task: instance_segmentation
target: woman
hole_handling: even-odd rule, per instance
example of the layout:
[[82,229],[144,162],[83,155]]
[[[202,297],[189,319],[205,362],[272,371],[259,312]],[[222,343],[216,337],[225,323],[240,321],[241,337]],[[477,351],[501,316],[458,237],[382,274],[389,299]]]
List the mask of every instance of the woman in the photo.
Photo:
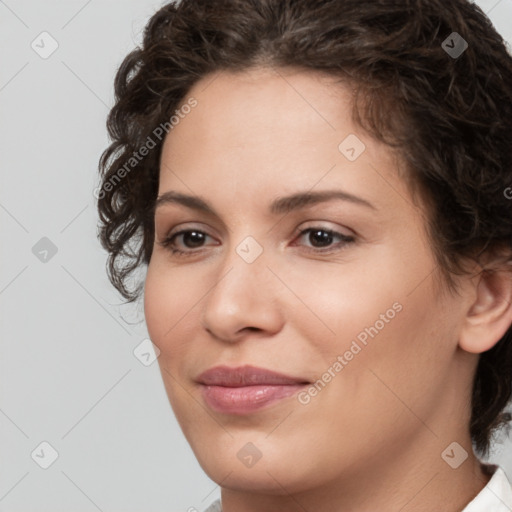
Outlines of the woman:
[[[109,278],[128,301],[143,295],[148,332],[160,354],[158,360],[171,406],[203,470],[221,486],[221,498],[208,511],[239,512],[272,511],[504,511],[512,508],[512,490],[502,468],[481,463],[496,432],[511,419],[505,411],[512,389],[512,202],[507,191],[512,183],[512,60],[502,40],[478,6],[465,1],[292,0],[186,0],[160,8],[147,25],[142,47],[127,55],[116,77],[116,103],[107,122],[113,142],[101,158],[102,184],[99,194],[100,238],[109,255]],[[148,266],[145,280],[132,290],[125,285],[130,274],[142,265]]]

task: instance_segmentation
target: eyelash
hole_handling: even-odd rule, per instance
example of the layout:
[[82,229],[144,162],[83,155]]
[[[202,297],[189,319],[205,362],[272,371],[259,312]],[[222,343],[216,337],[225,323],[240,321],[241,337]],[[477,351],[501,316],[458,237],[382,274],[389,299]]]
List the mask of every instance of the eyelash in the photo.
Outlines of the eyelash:
[[[299,231],[298,238],[309,232],[321,231],[332,237],[338,237],[342,242],[338,244],[339,246],[333,250],[332,248],[324,249],[307,247],[308,252],[321,253],[333,253],[344,249],[346,245],[350,244],[355,242],[355,237],[344,235],[343,234],[333,230],[314,226]],[[184,251],[175,247],[174,240],[181,235],[193,232],[208,236],[208,234],[202,231],[194,229],[186,229],[170,235],[158,244],[168,250],[173,256],[184,257],[192,256],[200,252],[201,248],[198,250],[193,250]]]

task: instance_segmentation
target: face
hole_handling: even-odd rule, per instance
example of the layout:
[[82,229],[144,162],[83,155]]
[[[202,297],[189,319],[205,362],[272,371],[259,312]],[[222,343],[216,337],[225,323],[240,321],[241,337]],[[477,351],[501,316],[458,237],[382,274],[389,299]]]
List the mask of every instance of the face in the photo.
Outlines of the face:
[[[438,294],[434,279],[436,266],[426,233],[423,210],[415,205],[390,149],[372,139],[351,121],[350,90],[319,74],[288,70],[253,70],[237,74],[225,72],[199,81],[188,93],[198,102],[168,134],[162,150],[158,204],[155,215],[155,244],[145,283],[145,316],[150,337],[161,352],[158,360],[169,399],[181,427],[201,466],[212,479],[231,489],[253,489],[277,494],[312,488],[365,468],[380,469],[421,439],[430,445],[435,441],[421,417],[445,433],[447,410],[453,417],[454,403],[444,390],[460,388],[462,370],[454,364],[462,306],[451,296]],[[440,438],[436,458],[448,442]]]

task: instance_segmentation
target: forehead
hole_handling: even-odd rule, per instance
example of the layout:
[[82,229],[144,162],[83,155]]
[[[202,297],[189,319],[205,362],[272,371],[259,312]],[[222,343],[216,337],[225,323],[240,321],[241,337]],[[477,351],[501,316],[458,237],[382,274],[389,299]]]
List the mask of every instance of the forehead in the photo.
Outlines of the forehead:
[[232,193],[240,195],[242,189],[250,188],[254,194],[280,195],[301,189],[341,187],[364,197],[374,195],[374,204],[397,200],[396,191],[387,197],[381,197],[387,174],[396,174],[398,160],[388,147],[371,138],[352,122],[352,93],[350,88],[334,77],[314,72],[290,69],[255,69],[244,72],[222,72],[205,77],[194,85],[186,96],[183,103],[192,97],[198,104],[175,125],[164,142],[161,161],[160,192],[171,189],[202,195],[228,196]]
[[[192,87],[187,96],[197,99],[197,106],[189,116],[190,120],[179,127],[182,135],[191,135],[192,130],[197,139],[206,144],[221,141],[225,143],[231,140],[233,146],[242,143],[248,148],[256,135],[258,141],[267,135],[267,142],[271,142],[277,134],[276,144],[286,139],[305,140],[331,135],[341,129],[347,129],[346,123],[340,126],[340,113],[351,114],[351,100],[349,90],[341,83],[336,84],[334,78],[324,74],[292,69],[277,69],[257,68],[241,72],[221,72],[206,76]],[[169,137],[169,145],[173,142],[173,137]]]

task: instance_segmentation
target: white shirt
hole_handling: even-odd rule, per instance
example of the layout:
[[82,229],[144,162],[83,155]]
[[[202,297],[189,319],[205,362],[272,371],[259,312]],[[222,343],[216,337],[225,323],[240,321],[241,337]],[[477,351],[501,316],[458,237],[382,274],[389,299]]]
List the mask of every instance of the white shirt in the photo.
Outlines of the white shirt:
[[[488,483],[472,501],[464,508],[462,512],[512,512],[512,487],[502,467],[496,466],[494,473]],[[216,500],[203,512],[222,512],[220,500]]]
[[472,501],[464,508],[462,512],[512,512],[512,487],[505,473],[501,467],[497,467],[488,483]]

